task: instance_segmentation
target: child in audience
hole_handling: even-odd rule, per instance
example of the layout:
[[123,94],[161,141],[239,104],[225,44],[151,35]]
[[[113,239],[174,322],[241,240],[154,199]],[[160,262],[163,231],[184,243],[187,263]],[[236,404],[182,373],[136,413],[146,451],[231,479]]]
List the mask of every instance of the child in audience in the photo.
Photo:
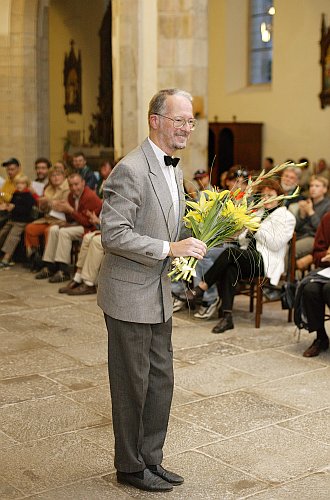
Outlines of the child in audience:
[[1,262],[0,263],[0,269],[5,269],[11,267],[11,258],[19,242],[26,225],[31,219],[31,210],[35,203],[35,199],[30,190],[30,182],[27,176],[23,175],[17,175],[14,180],[16,189],[11,199],[10,203],[2,203],[0,207],[1,210],[5,210],[9,212],[9,219],[0,231],[0,242],[1,250],[4,254]]

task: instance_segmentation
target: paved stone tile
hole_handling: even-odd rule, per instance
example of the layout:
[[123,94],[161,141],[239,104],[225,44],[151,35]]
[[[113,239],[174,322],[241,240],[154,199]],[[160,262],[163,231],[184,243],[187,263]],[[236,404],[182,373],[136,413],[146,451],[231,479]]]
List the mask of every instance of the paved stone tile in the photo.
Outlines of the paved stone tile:
[[0,292],[0,303],[3,302],[9,302],[7,301],[15,299],[16,295],[11,293],[8,293],[2,290]]
[[309,411],[315,410],[323,408],[329,404],[330,384],[330,367],[315,370],[315,371],[292,376],[284,379],[270,382],[251,388],[251,392],[258,394],[263,397],[268,398],[278,403]]
[[96,427],[90,428],[77,431],[77,435],[84,439],[89,441],[104,449],[108,451],[113,463],[114,453],[114,446],[115,442],[112,425],[103,425]]
[[68,388],[42,376],[36,375],[32,375],[28,376],[6,379],[0,381],[0,405],[9,404],[51,396],[68,391]]
[[206,430],[198,426],[172,416],[170,417],[169,426],[164,448],[164,456],[167,457],[202,446],[202,444],[215,442],[221,438],[217,433]]
[[[314,339],[314,335],[309,335],[306,333],[304,337],[301,338],[299,342],[295,342],[294,344],[285,346],[281,346],[281,347],[277,349],[290,354],[304,359],[308,362],[315,361],[323,365],[328,366],[330,365],[330,352],[329,350],[321,352],[317,358],[303,358],[302,355],[305,350],[310,346]],[[330,337],[330,332],[329,335]]]
[[9,332],[12,332],[21,336],[26,336],[24,335],[33,336],[37,332],[43,332],[47,330],[50,337],[53,329],[57,328],[57,325],[50,322],[48,323],[46,318],[47,314],[46,312],[41,315],[39,314],[39,319],[34,319],[30,321],[26,316],[18,313],[8,314],[1,314],[0,317],[1,324],[4,329]]
[[7,435],[12,437],[19,442],[24,442],[43,438],[81,428],[109,423],[109,419],[105,418],[65,397],[64,396],[47,398],[34,401],[30,401],[4,407],[0,411],[0,429]]
[[330,484],[330,471],[325,471],[323,472],[318,472],[291,482],[280,487],[273,489],[254,495],[252,498],[256,500],[329,500]]
[[0,498],[4,500],[11,500],[18,499],[22,498],[23,494],[18,490],[13,487],[9,484],[2,478],[0,476]]
[[[70,328],[76,328],[78,329],[85,325],[93,327],[98,324],[102,324],[104,327],[104,321],[101,312],[96,315],[88,311],[88,309],[81,310],[75,307],[71,304],[65,304],[60,307],[49,308],[49,309],[45,311],[45,317],[48,324],[67,326],[70,325]],[[40,312],[36,310],[32,310],[27,313],[27,318],[39,320],[40,318]]]
[[105,416],[107,419],[111,419],[111,404],[109,384],[105,384],[105,385],[83,390],[76,391],[66,395],[73,400],[80,403],[85,406],[100,414]]
[[[186,479],[183,485],[175,487],[172,492],[166,494],[166,498],[172,499],[183,500],[207,499],[210,500],[228,500],[240,498],[241,496],[254,493],[259,491],[268,485],[242,472],[233,469],[203,454],[194,452],[187,452],[165,460],[164,466],[173,471],[181,475]],[[151,498],[151,493],[135,490],[128,486],[121,485],[120,490],[130,495],[132,498],[145,499]],[[104,477],[113,484],[116,484],[115,474]],[[164,494],[158,494],[153,493],[153,498],[165,498]]]
[[[34,349],[38,348],[49,347],[49,344],[38,339],[29,334],[21,335],[6,331],[1,331],[1,335],[0,356],[9,354],[16,353],[30,349]],[[1,321],[1,315],[0,318]]]
[[47,330],[36,332],[35,337],[53,346],[57,347],[74,346],[80,344],[86,344],[92,342],[106,341],[106,331],[105,327],[93,326],[89,324],[81,324],[79,327],[75,324],[68,321],[62,325],[52,329],[51,334]]
[[0,432],[0,448],[2,448],[7,446],[12,445],[16,443],[13,439],[5,434],[1,431]]
[[18,298],[13,298],[15,299],[8,299],[10,300],[0,302],[0,315],[5,314],[7,314],[12,312],[16,313],[19,309],[22,312],[27,309],[28,309],[28,307],[24,302],[24,301]]
[[253,375],[262,377],[268,380],[278,379],[292,375],[305,372],[319,368],[322,368],[323,365],[314,361],[313,363],[308,362],[303,358],[297,358],[279,351],[272,349],[267,350],[244,354],[222,360],[222,363],[226,365],[246,372]]
[[174,388],[172,403],[172,407],[183,405],[190,402],[202,399],[203,398],[199,395],[181,388],[175,385]]
[[209,343],[202,345],[195,346],[190,348],[176,349],[174,353],[175,358],[184,361],[192,362],[192,363],[200,361],[216,355],[224,357],[225,356],[235,356],[242,353],[247,352],[247,351],[237,346],[226,343],[219,341],[214,341]]
[[311,438],[322,442],[330,445],[330,428],[329,424],[330,420],[330,408],[329,408],[307,414],[281,423],[280,426],[291,430],[295,432],[300,435],[307,436]]
[[28,496],[29,500],[109,500],[113,499],[120,500],[127,500],[133,497],[126,494],[108,482],[101,478],[94,478],[89,480],[83,481],[50,491],[44,492],[38,495]]
[[73,391],[77,391],[83,389],[87,389],[98,385],[102,385],[108,383],[108,367],[106,363],[102,365],[79,368],[72,370],[63,370],[63,371],[47,373],[47,377],[60,383],[66,386]]
[[212,358],[204,359],[200,363],[181,368],[176,371],[175,377],[176,385],[180,387],[204,396],[211,395],[215,395],[263,382],[265,378],[248,374],[242,371],[228,367],[221,363],[218,356],[213,356]]
[[13,486],[27,494],[35,494],[45,490],[58,487],[81,480],[109,473],[113,471],[112,461],[107,451],[73,433],[40,440],[5,449],[1,461],[1,476]]
[[0,357],[0,379],[17,376],[22,376],[39,373],[43,373],[47,371],[58,369],[72,368],[81,366],[80,362],[58,352],[54,349],[43,348],[41,349],[37,349],[29,350]]
[[205,345],[215,340],[214,335],[210,333],[210,323],[208,322],[206,328],[204,324],[194,326],[196,325],[190,323],[185,326],[180,327],[180,329],[173,331],[172,340],[174,351],[175,352],[180,349],[186,348],[190,348],[198,346]]
[[275,425],[248,433],[238,437],[202,447],[200,451],[221,460],[229,465],[253,475],[263,481],[272,483],[288,481],[308,473],[313,473],[329,464],[329,454],[330,448],[326,445],[307,438],[302,439],[296,434]]
[[251,351],[257,351],[290,344],[296,342],[294,334],[294,326],[280,323],[279,325],[274,326],[267,324],[264,327],[262,324],[260,329],[252,328],[251,324],[245,328],[240,325],[240,328],[223,333],[225,334],[221,334],[221,340]]
[[89,366],[93,366],[103,364],[107,362],[108,354],[108,347],[107,342],[98,342],[85,344],[81,344],[72,346],[56,348],[57,352],[65,354],[75,359],[79,362],[85,365]]
[[279,421],[294,417],[301,413],[297,410],[283,406],[254,394],[243,391],[238,391],[206,399],[179,407],[173,408],[172,415],[179,417],[186,421],[215,432],[223,436],[231,436],[273,424]]
[[49,295],[50,294],[44,295],[40,295],[40,292],[31,296],[29,293],[29,296],[21,297],[25,305],[38,311],[38,310],[46,308],[58,307],[63,304],[59,296]]

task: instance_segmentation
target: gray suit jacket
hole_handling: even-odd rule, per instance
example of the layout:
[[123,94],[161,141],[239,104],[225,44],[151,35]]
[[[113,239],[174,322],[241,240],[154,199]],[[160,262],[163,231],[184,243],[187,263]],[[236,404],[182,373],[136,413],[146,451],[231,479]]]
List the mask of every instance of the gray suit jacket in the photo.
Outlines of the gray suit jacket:
[[[179,237],[180,227],[175,218],[171,194],[160,165],[147,139],[141,145],[131,152],[118,163],[104,185],[104,199],[101,217],[102,243],[105,250],[105,255],[100,272],[98,283],[98,304],[107,315],[123,321],[152,324],[167,321],[172,314],[171,284],[167,275],[172,261],[168,258],[162,261],[163,241],[176,241]],[[174,169],[179,192],[181,222],[185,206],[182,171],[178,166]]]

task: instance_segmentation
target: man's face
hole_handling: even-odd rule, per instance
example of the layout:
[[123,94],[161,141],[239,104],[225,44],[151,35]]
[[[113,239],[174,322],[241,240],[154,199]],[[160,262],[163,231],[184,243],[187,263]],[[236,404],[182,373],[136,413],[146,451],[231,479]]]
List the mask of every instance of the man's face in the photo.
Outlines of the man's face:
[[35,167],[37,178],[38,179],[36,180],[43,181],[47,178],[48,174],[48,166],[46,163],[42,162],[38,163],[37,164]]
[[86,161],[84,157],[82,156],[76,156],[78,157],[73,157],[73,167],[78,170],[79,170],[83,169],[86,164]]
[[165,103],[165,108],[162,114],[167,117],[165,118],[158,115],[153,115],[149,118],[152,122],[152,135],[151,137],[160,148],[169,155],[173,155],[176,150],[184,149],[191,134],[190,126],[186,123],[180,128],[175,128],[173,121],[167,118],[181,118],[187,120],[194,119],[192,105],[188,99],[179,95],[173,95],[171,96],[167,96]]
[[75,176],[69,179],[69,186],[70,190],[74,197],[80,197],[84,189],[85,185],[85,181],[78,176]]
[[321,181],[315,179],[310,183],[309,192],[311,199],[317,199],[322,198],[326,195],[327,189]]
[[15,164],[11,164],[6,167],[7,173],[8,176],[10,180],[13,180],[18,173],[19,173],[20,169],[20,167]]
[[284,170],[284,171],[281,178],[281,185],[284,191],[288,191],[296,187],[298,183],[298,179],[297,175],[294,171],[290,169],[286,170]]

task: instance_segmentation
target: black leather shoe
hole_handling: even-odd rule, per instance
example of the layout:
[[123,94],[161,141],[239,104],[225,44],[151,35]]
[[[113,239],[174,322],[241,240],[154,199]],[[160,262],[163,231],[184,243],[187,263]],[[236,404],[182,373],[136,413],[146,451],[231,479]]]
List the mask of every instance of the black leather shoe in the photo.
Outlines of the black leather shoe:
[[147,465],[147,467],[153,474],[158,476],[169,483],[173,485],[173,486],[180,485],[184,482],[184,478],[172,472],[165,469],[160,465]]
[[130,485],[134,487],[145,491],[160,492],[172,491],[173,487],[171,484],[152,472],[147,468],[140,472],[134,473],[128,473],[117,471],[117,481],[120,483]]
[[234,328],[233,320],[231,315],[224,315],[212,330],[212,333],[222,333],[226,331]]
[[315,339],[311,346],[303,353],[304,358],[305,357],[314,357],[319,355],[321,351],[326,351],[329,347],[329,340],[325,340],[323,341],[319,339]]

